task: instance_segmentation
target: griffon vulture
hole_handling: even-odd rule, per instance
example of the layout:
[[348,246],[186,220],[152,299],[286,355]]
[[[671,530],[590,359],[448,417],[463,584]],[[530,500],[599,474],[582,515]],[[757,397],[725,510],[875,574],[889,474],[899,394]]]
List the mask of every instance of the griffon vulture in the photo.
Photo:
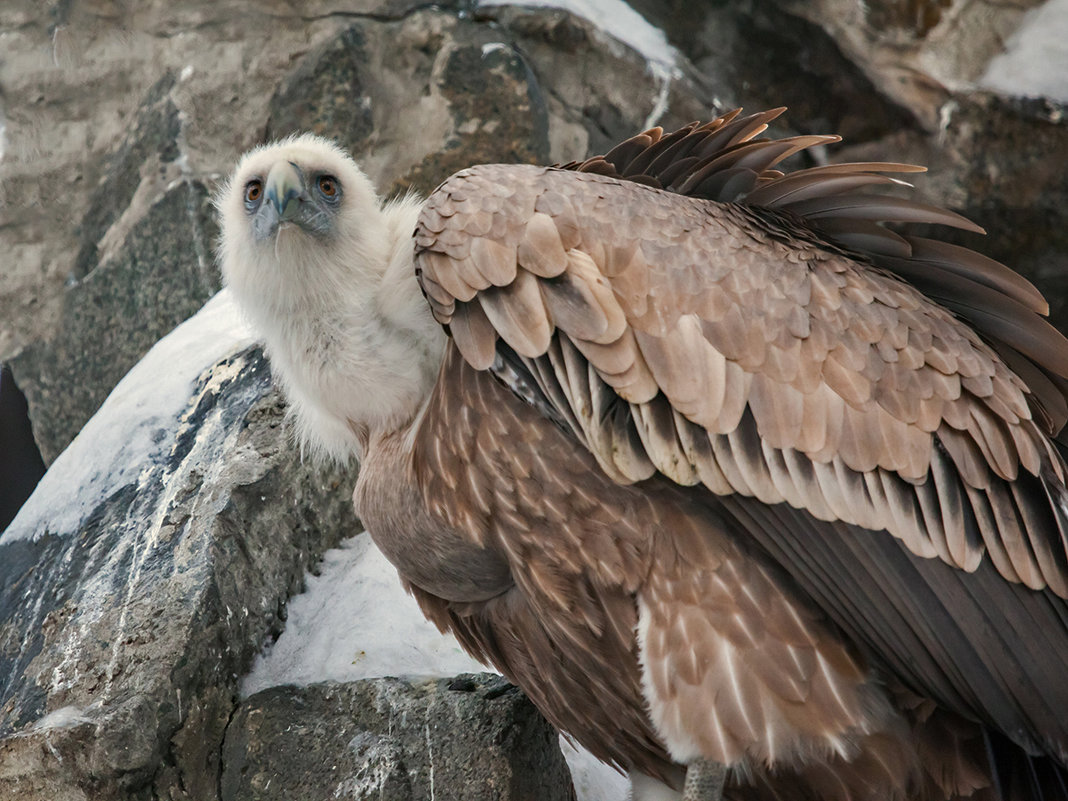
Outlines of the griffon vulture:
[[691,798],[853,801],[1068,798],[1068,496],[1060,434],[1068,417],[1068,342],[1042,319],[1048,306],[1035,288],[1007,268],[969,250],[907,232],[909,222],[981,230],[955,213],[871,190],[902,183],[886,175],[923,169],[895,163],[831,164],[784,174],[774,166],[792,154],[838,137],[757,138],[781,110],[638,134],[602,157],[563,166],[481,165],[449,177],[426,201],[408,197],[385,203],[346,153],[313,135],[296,137],[248,152],[220,194],[222,270],[233,295],[261,334],[304,441],[328,454],[360,458],[355,510],[430,619],[523,689],[551,722],[601,758],[631,773],[636,788],[669,786]]

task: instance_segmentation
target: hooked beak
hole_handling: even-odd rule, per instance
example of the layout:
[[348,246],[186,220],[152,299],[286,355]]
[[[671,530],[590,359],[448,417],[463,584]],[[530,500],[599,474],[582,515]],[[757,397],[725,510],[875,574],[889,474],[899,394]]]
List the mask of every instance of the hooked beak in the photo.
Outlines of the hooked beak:
[[302,175],[299,169],[291,162],[286,161],[274,165],[269,172],[266,181],[266,200],[273,206],[280,222],[294,221],[298,214],[305,196]]

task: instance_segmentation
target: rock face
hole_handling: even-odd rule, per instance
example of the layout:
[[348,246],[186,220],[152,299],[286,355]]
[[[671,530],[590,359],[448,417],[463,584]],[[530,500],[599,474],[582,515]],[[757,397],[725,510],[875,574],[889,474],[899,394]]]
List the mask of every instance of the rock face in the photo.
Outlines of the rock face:
[[222,298],[151,350],[219,290],[211,196],[241,151],[268,139],[311,129],[347,146],[384,193],[428,191],[455,170],[482,161],[566,161],[599,152],[648,125],[673,127],[735,107],[792,106],[777,132],[844,133],[847,143],[826,153],[831,160],[912,160],[933,167],[916,184],[931,201],[960,210],[988,228],[987,239],[956,237],[1026,273],[1050,298],[1054,323],[1068,328],[1068,130],[1064,107],[1048,100],[999,97],[973,88],[985,65],[1033,1],[941,0],[913,3],[835,0],[716,3],[632,0],[653,27],[627,21],[627,33],[657,50],[648,58],[612,38],[602,27],[560,10],[394,0],[231,3],[149,1],[118,14],[109,3],[0,3],[0,356],[25,394],[37,444],[51,470],[0,541],[0,799],[225,799],[301,797],[306,786],[345,798],[567,798],[572,793],[552,735],[519,694],[476,676],[457,684],[376,679],[263,690],[242,701],[239,686],[259,649],[285,626],[286,604],[323,551],[359,529],[348,506],[352,472],[318,469],[301,461],[287,434],[267,365]]
[[[127,378],[43,482],[0,541],[0,675],[4,676],[0,721],[0,798],[163,797],[209,798],[214,793],[221,743],[240,678],[267,635],[280,631],[285,599],[300,588],[305,569],[344,532],[358,530],[347,501],[349,476],[306,468],[282,434],[283,409],[261,352],[249,344],[223,298],[160,344]],[[188,369],[189,396],[168,400],[175,384],[158,379],[167,370],[179,373]],[[93,463],[95,476],[69,488],[63,482]],[[128,450],[113,447],[116,434],[134,445]],[[199,354],[223,353],[197,368]]]
[[390,677],[343,684],[314,685],[306,688],[278,687],[259,692],[240,705],[228,730],[223,752],[224,768],[221,781],[220,801],[285,801],[296,798],[344,798],[389,801],[414,801],[431,798],[441,801],[563,801],[574,798],[563,757],[556,745],[556,735],[522,693],[498,676],[470,675],[414,683]]
[[207,188],[198,181],[185,181],[167,189],[127,233],[120,249],[103,265],[72,285],[62,296],[63,327],[48,340],[31,343],[12,362],[13,372],[19,377],[34,409],[35,434],[47,462],[52,462],[97,409],[109,392],[152,344],[192,314],[221,287],[211,254],[213,241],[217,236]]

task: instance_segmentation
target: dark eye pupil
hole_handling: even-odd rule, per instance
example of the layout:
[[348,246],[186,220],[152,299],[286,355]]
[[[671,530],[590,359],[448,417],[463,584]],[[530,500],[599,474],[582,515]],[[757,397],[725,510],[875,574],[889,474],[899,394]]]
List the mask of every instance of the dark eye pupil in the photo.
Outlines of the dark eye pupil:
[[337,191],[333,180],[325,177],[320,179],[319,183],[320,189],[325,195],[333,195]]
[[262,189],[261,184],[257,181],[253,181],[248,184],[246,188],[246,200],[251,201],[255,201],[259,199]]

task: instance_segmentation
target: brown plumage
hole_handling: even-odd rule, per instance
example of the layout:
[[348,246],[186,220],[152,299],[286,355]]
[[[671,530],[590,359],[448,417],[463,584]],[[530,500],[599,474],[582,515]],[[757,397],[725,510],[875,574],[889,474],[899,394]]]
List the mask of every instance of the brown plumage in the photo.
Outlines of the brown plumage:
[[[781,158],[827,138],[751,141],[774,113],[689,127],[669,136],[649,131],[604,156],[564,168],[477,167],[451,178],[430,198],[416,237],[422,282],[446,286],[466,269],[467,286],[501,287],[430,302],[470,365],[498,373],[539,409],[506,426],[501,419],[509,394],[449,355],[415,446],[415,478],[429,498],[445,492],[443,475],[460,471],[485,494],[513,491],[499,463],[528,465],[522,438],[554,421],[572,455],[542,455],[534,507],[518,510],[522,531],[488,506],[482,526],[506,549],[519,590],[547,605],[539,616],[585,630],[560,633],[554,643],[563,652],[572,639],[594,653],[581,672],[604,674],[602,607],[583,611],[596,579],[649,610],[643,655],[659,733],[678,740],[676,759],[702,755],[739,766],[736,783],[770,765],[803,765],[815,798],[917,794],[925,780],[962,798],[993,783],[985,752],[930,735],[917,715],[878,708],[890,698],[868,685],[894,677],[939,703],[938,725],[964,731],[970,744],[982,743],[981,729],[950,712],[1011,733],[1029,750],[1068,758],[1067,694],[1055,677],[1067,668],[1064,464],[1050,439],[1062,429],[1068,346],[1038,315],[1048,308],[1032,286],[1005,268],[965,249],[890,231],[880,221],[929,222],[976,228],[956,215],[904,199],[856,192],[914,168],[891,164],[832,165],[783,176],[771,169]],[[491,645],[499,621],[482,630],[438,600],[423,604],[524,686],[556,683],[544,667],[526,676]],[[629,508],[630,538],[613,524],[604,544],[577,523],[588,513],[568,497],[579,486],[603,508]],[[660,754],[637,745],[649,734],[636,725],[627,739],[594,737],[598,755],[656,772]],[[502,433],[486,443],[437,404],[465,403],[492,392],[501,395],[485,412]],[[535,697],[564,730],[582,731],[571,697],[554,698]],[[479,231],[499,230],[492,275],[472,256]],[[871,769],[891,759],[876,795],[840,763]],[[442,437],[457,448],[438,460],[419,445]],[[665,479],[694,489],[662,502]],[[471,233],[441,248],[437,229]],[[616,499],[621,484],[640,491],[640,501]],[[1018,373],[1023,360],[1040,379],[1033,388]],[[581,474],[560,472],[581,453]],[[1031,649],[1011,646],[1016,638],[1040,638]],[[559,520],[543,519],[544,505],[563,510]],[[471,509],[463,494],[452,497],[456,509]],[[623,570],[595,578],[606,564]],[[625,543],[631,566],[614,551]]]
[[891,163],[828,165],[785,175],[774,168],[786,156],[834,137],[756,138],[781,110],[635,136],[602,157],[554,168],[494,165],[474,167],[451,177],[423,204],[415,234],[415,271],[431,311],[451,336],[427,400],[404,420],[361,430],[364,461],[354,498],[360,515],[432,620],[523,688],[551,721],[603,759],[679,786],[684,765],[708,758],[730,766],[725,797],[740,799],[1027,799],[1067,797],[1068,729],[1068,494],[1059,437],[1068,418],[1068,342],[1042,319],[1047,304],[1031,285],[1001,265],[967,250],[884,227],[883,221],[977,227],[952,212],[864,190],[899,183],[884,175],[920,169]]

